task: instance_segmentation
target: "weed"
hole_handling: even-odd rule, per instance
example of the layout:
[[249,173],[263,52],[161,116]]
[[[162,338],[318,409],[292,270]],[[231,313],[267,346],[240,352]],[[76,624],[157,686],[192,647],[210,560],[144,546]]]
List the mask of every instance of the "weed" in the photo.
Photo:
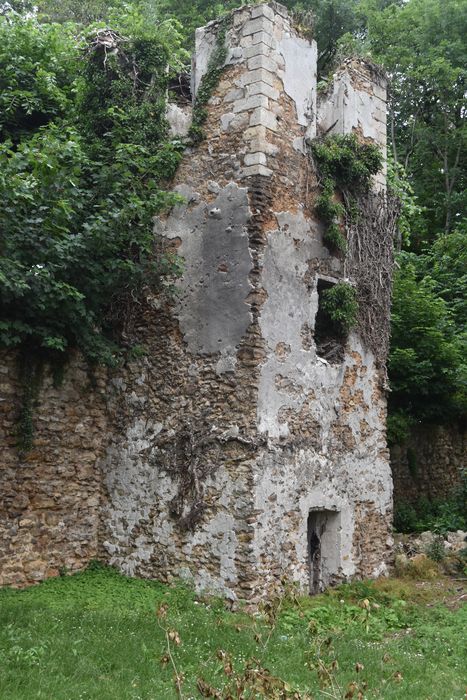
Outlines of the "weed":
[[23,591],[0,589],[0,697],[8,700],[90,698],[105,700],[197,700],[208,697],[224,700],[229,697],[267,700],[381,697],[388,700],[461,697],[466,610],[449,610],[438,603],[451,594],[448,580],[436,578],[423,584],[410,578],[358,582],[338,587],[318,596],[301,597],[291,587],[286,597],[267,601],[256,614],[227,611],[223,600],[198,596],[186,586],[131,579],[95,562],[87,572],[57,578]]

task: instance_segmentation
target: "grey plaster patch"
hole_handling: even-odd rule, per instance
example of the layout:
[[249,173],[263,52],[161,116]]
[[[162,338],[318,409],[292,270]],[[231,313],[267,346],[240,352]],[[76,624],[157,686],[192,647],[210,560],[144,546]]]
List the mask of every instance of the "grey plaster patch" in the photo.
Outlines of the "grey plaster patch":
[[[252,262],[248,241],[247,225],[250,217],[247,189],[238,187],[235,183],[230,183],[219,191],[214,202],[208,204],[202,201],[191,207],[187,204],[177,206],[166,221],[159,223],[158,230],[169,238],[178,238],[182,241],[178,251],[186,263],[183,276],[179,283],[180,296],[177,306],[177,314],[182,332],[191,352],[197,354],[222,353],[223,361],[222,367],[230,366],[226,356],[234,356],[238,345],[251,322],[251,313],[246,299],[251,289],[249,278]],[[196,195],[186,187],[178,190],[191,200]]]
[[303,126],[309,126],[316,103],[316,84],[317,46],[314,40],[311,44],[306,40],[297,36],[284,36],[278,43],[278,50],[284,58],[285,66],[283,71],[279,71],[278,75],[282,78],[285,92],[294,100],[297,112],[298,123]]

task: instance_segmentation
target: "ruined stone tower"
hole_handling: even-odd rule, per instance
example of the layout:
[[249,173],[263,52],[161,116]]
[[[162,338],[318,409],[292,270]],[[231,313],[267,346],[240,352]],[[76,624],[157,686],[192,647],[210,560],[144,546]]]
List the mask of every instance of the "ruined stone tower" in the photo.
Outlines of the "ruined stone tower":
[[[317,45],[297,35],[283,6],[274,2],[236,10],[227,21],[213,22],[197,32],[192,81],[194,99],[220,45],[227,48],[225,67],[207,107],[203,139],[186,152],[173,187],[185,200],[155,225],[160,246],[176,251],[185,261],[175,300],[150,299],[135,328],[149,352],[110,380],[107,429],[98,428],[102,442],[95,469],[74,499],[88,499],[99,478],[99,505],[86,512],[90,534],[81,558],[72,544],[76,523],[60,536],[74,568],[97,554],[127,573],[165,580],[177,577],[193,580],[196,586],[236,598],[256,599],[280,588],[285,578],[312,592],[346,578],[374,576],[384,572],[390,544],[392,485],[385,439],[385,402],[382,377],[373,355],[356,330],[336,342],[337,353],[325,355],[318,327],[322,292],[347,276],[344,257],[333,255],[323,242],[323,227],[313,210],[318,181],[307,150],[307,142],[324,133],[356,133],[359,138],[385,148],[386,93],[384,80],[363,62],[349,61],[337,72],[326,94],[319,98],[316,85]],[[64,481],[71,462],[79,462],[78,447],[61,462]],[[384,190],[384,175],[379,175],[374,186]],[[49,539],[59,538],[51,525]]]
[[[197,32],[192,84],[195,99],[220,40],[227,46],[227,65],[208,105],[203,141],[187,153],[177,175],[176,189],[186,200],[157,225],[157,233],[171,242],[186,264],[171,319],[175,335],[159,370],[165,375],[150,439],[147,426],[130,426],[131,435],[140,430],[151,454],[148,461],[121,454],[122,440],[108,456],[105,468],[109,485],[106,546],[114,562],[125,570],[157,577],[170,575],[192,577],[199,586],[246,598],[261,596],[278,586],[283,576],[313,590],[354,575],[373,576],[385,570],[391,511],[391,480],[384,435],[385,405],[373,357],[355,333],[349,334],[341,357],[331,362],[318,355],[315,329],[321,289],[344,278],[343,260],[331,255],[322,242],[322,227],[312,213],[316,179],[306,151],[306,140],[315,138],[318,131],[358,132],[361,137],[385,146],[385,88],[365,65],[350,62],[340,70],[323,103],[318,105],[316,83],[317,45],[300,37],[292,28],[286,10],[275,2],[237,10],[227,22],[213,22]],[[123,520],[135,520],[134,527],[118,527]],[[311,551],[317,537],[319,552]]]

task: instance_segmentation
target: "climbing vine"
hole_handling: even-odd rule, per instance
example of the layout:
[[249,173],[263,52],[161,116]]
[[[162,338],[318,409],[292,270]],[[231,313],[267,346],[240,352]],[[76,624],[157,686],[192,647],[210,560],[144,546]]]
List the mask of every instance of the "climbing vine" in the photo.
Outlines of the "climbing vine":
[[[9,105],[0,118],[0,231],[0,346],[29,355],[29,365],[40,355],[48,365],[67,357],[73,349],[79,349],[90,365],[114,365],[131,345],[135,311],[146,292],[161,289],[162,280],[178,272],[175,257],[157,252],[153,232],[153,215],[180,199],[166,190],[182,156],[183,144],[169,137],[165,114],[170,62],[174,60],[174,33],[142,25],[132,9],[115,20],[115,27],[95,30],[78,39],[79,29],[42,23],[33,15],[25,17],[13,12],[0,18],[0,70]],[[31,444],[36,387],[35,379],[22,371],[19,443],[23,451]]]
[[342,331],[347,331],[355,325],[365,345],[372,351],[379,367],[384,369],[389,347],[391,286],[393,266],[393,245],[400,208],[397,198],[385,192],[377,193],[371,189],[372,178],[382,168],[383,158],[380,148],[373,144],[360,143],[354,134],[327,137],[309,142],[310,155],[314,169],[317,173],[321,190],[315,204],[315,210],[325,225],[324,241],[331,251],[343,257],[345,277],[352,280],[352,284],[341,283],[323,293],[323,308],[326,304],[328,314],[341,324]]
[[347,201],[345,223],[347,233],[348,251],[344,265],[345,275],[354,281],[358,303],[357,328],[363,342],[372,352],[385,380],[386,376],[386,364],[389,351],[392,284],[394,264],[394,243],[400,211],[400,200],[390,193],[380,192],[370,192],[354,197],[344,195]]
[[[347,249],[347,243],[345,235],[345,228],[342,221],[344,215],[348,210],[336,196],[336,191],[343,193],[351,193],[355,196],[370,191],[371,179],[382,167],[382,155],[380,150],[376,145],[359,143],[354,134],[332,136],[322,140],[315,140],[310,143],[311,154],[320,178],[321,192],[317,199],[315,206],[316,211],[326,226],[324,240],[333,251],[345,253]],[[351,204],[347,197],[347,204]]]
[[192,117],[192,124],[189,133],[189,137],[193,145],[202,141],[205,137],[203,127],[207,119],[208,114],[206,106],[213,95],[224,69],[227,56],[226,36],[228,29],[227,22],[229,18],[225,18],[220,21],[220,28],[218,33],[215,47],[209,59],[207,70],[202,79],[195,98]]
[[249,438],[231,430],[224,431],[213,427],[214,420],[211,414],[184,420],[177,430],[175,437],[172,431],[163,432],[155,439],[150,452],[150,463],[162,467],[176,484],[177,490],[169,505],[169,512],[181,530],[194,530],[201,520],[208,506],[205,490],[208,479],[216,474],[219,467],[221,453],[225,459],[228,454],[234,460],[244,459],[247,453],[265,444],[264,437]]
[[335,325],[339,335],[346,336],[351,329],[356,325],[358,314],[358,304],[356,291],[354,287],[347,282],[340,282],[323,291],[321,303],[324,310]]
[[44,371],[44,362],[42,357],[35,357],[33,361],[27,354],[21,353],[18,359],[18,375],[20,387],[22,393],[20,411],[17,423],[17,447],[20,453],[28,452],[32,448],[34,433],[34,423],[33,419],[35,407],[43,381]]

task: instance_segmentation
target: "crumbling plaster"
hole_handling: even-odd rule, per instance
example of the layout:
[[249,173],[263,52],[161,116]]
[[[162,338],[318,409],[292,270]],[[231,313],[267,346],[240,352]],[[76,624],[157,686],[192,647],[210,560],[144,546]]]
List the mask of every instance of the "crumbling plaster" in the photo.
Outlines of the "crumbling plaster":
[[212,182],[215,197],[209,203],[200,200],[200,196],[188,186],[180,186],[175,190],[185,198],[185,203],[175,207],[169,217],[156,225],[156,233],[171,240],[178,239],[180,243],[177,251],[184,261],[184,273],[179,286],[177,312],[181,330],[190,352],[205,354],[221,352],[227,367],[235,360],[236,349],[251,322],[251,314],[245,301],[252,288],[248,278],[252,265],[252,257],[249,249],[247,225],[251,215],[247,190],[232,182],[222,189]]

